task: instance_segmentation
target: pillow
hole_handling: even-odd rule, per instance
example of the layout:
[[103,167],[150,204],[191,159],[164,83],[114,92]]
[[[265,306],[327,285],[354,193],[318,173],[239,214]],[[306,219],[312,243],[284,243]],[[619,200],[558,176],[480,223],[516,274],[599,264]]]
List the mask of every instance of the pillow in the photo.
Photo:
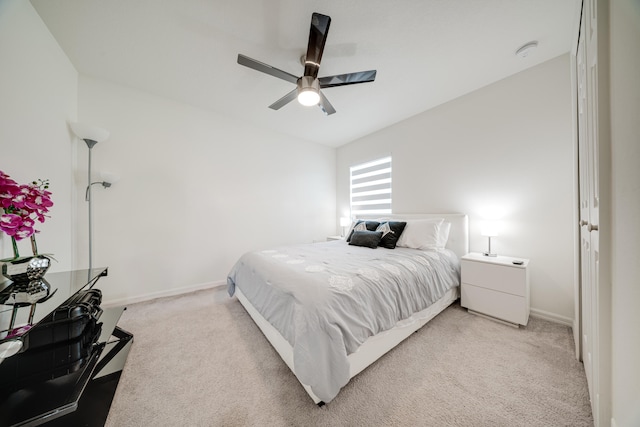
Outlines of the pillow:
[[350,233],[349,233],[347,238],[346,241],[349,242],[351,238],[353,233],[356,231],[375,231],[379,224],[379,222],[375,221],[371,221],[357,220],[353,226]]
[[357,220],[352,220],[352,221],[346,234],[345,235],[345,240],[348,241],[350,237],[353,232],[356,225],[361,221]]
[[448,238],[451,227],[451,223],[447,221],[446,221],[441,224],[437,241],[437,247],[440,248],[445,248],[448,241]]
[[418,249],[434,249],[439,247],[439,238],[441,226],[444,220],[443,218],[436,218],[432,219],[408,220],[405,228],[397,243],[397,246]]
[[352,226],[350,231],[347,235],[346,241],[349,242],[351,239],[354,232],[359,231],[366,231],[366,223],[363,221],[358,221],[360,220],[352,222]]
[[396,247],[398,239],[400,238],[406,225],[406,222],[394,221],[387,221],[382,223],[377,227],[376,231],[383,233],[379,246],[384,247],[389,249],[393,249]]
[[382,237],[383,232],[369,231],[353,231],[349,245],[368,247],[374,249],[378,246]]
[[376,231],[376,230],[380,223],[377,221],[371,221],[367,220],[366,222],[365,220],[367,230],[370,231]]

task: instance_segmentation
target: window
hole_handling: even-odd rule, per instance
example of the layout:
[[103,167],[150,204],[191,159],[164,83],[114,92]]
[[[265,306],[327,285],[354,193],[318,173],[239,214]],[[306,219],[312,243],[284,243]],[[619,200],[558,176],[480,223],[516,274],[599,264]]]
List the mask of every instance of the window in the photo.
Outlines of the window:
[[351,215],[356,216],[369,215],[388,214],[392,213],[392,158],[389,156],[377,160],[350,167],[350,179]]

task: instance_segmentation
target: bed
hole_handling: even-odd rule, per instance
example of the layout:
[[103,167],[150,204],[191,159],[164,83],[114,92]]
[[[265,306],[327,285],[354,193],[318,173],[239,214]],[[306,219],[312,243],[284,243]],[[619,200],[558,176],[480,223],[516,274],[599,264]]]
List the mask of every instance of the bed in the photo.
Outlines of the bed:
[[[388,215],[382,220],[361,219],[353,223],[344,240],[290,246],[246,253],[235,264],[227,278],[229,295],[237,298],[316,404],[322,405],[332,400],[351,379],[446,308],[459,297],[459,258],[468,252],[468,217],[463,214]],[[394,249],[360,246],[362,239],[394,235]],[[437,242],[436,246],[425,245],[422,236],[429,232],[434,233],[425,240]],[[388,224],[401,233],[389,233]],[[404,222],[404,231],[396,228]],[[419,231],[420,240],[414,240]]]

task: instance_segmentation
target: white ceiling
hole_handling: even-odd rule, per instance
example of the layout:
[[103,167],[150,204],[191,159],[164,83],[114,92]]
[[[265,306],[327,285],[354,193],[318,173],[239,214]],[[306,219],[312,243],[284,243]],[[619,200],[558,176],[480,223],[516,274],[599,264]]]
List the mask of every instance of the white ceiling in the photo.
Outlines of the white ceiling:
[[[330,146],[339,146],[513,74],[570,51],[579,14],[579,0],[270,0],[30,0],[33,5],[78,71],[83,74],[108,80],[202,108],[218,112],[252,124]],[[322,90],[338,112],[326,117],[318,107],[304,107],[293,101],[277,112],[267,107],[294,88],[293,84],[236,64],[237,54],[241,53],[295,75],[303,74],[299,59],[306,51],[311,15],[314,11],[329,15],[332,19],[319,76],[377,69],[376,82]],[[525,59],[514,55],[519,46],[536,39],[540,47]]]

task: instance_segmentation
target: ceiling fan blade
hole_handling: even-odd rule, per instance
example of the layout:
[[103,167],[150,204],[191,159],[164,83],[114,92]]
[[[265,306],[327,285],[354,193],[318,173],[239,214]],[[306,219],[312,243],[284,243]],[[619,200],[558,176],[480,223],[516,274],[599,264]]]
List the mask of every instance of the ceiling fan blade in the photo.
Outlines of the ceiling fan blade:
[[319,68],[329,29],[331,18],[328,16],[317,13],[313,13],[312,15],[307,52],[305,58],[305,66],[304,75],[313,77],[314,79],[317,78]]
[[347,85],[362,83],[371,82],[375,81],[377,70],[367,70],[369,71],[364,71],[331,76],[323,77],[319,78],[320,87],[323,88],[333,87]]
[[296,99],[297,95],[298,89],[296,88],[269,106],[269,108],[276,110],[280,109],[281,108],[293,100]]
[[320,101],[318,105],[324,113],[326,115],[330,115],[336,113],[336,110],[324,95],[321,91],[319,93],[320,97]]
[[239,53],[237,60],[238,64],[242,65],[273,76],[292,83],[297,83],[298,77],[284,71],[276,68],[269,65],[253,59]]

